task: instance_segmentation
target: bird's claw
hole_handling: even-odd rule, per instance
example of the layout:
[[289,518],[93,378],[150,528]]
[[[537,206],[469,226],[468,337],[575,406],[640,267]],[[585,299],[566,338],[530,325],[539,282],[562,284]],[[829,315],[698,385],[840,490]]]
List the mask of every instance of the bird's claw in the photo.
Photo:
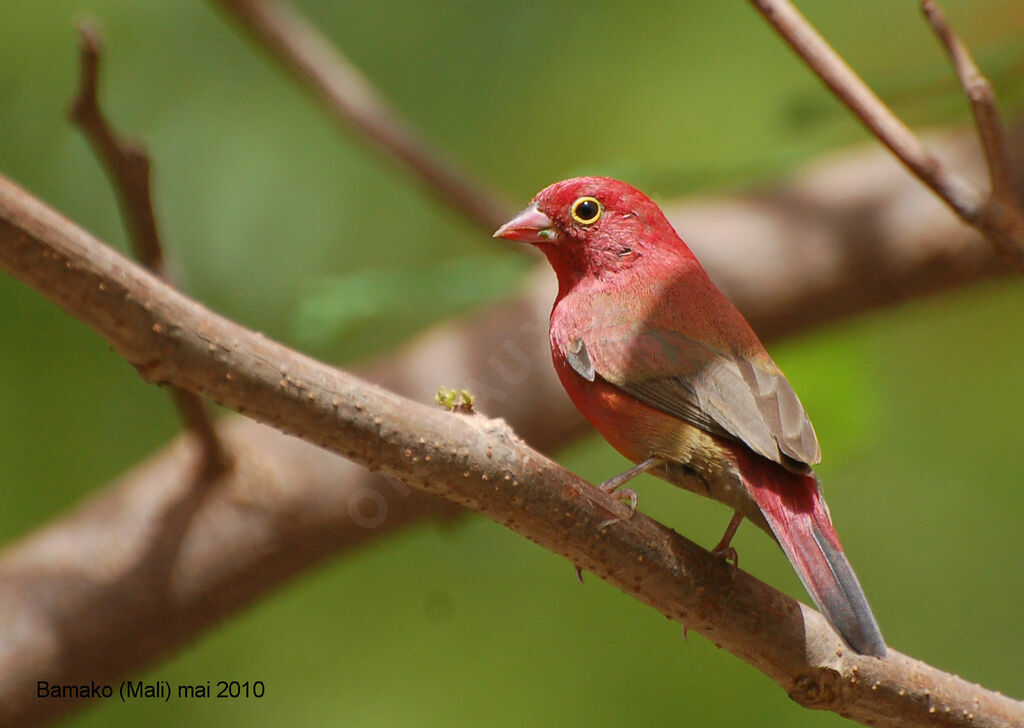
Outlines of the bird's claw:
[[630,501],[630,513],[629,518],[633,518],[633,514],[637,512],[637,504],[640,500],[637,496],[637,491],[630,487],[625,487],[620,489],[616,495],[620,501]]
[[622,481],[618,478],[612,478],[598,486],[603,492],[610,494],[617,494],[620,500],[628,500],[629,504],[629,517],[633,516],[637,509],[638,503],[638,495],[632,488],[620,488]]
[[619,494],[629,499],[629,518],[633,515],[637,509],[638,497],[634,490],[627,488],[618,489],[633,477],[665,463],[663,459],[657,456],[651,456],[622,473],[600,484],[599,488],[606,493],[611,494],[618,490]]
[[728,563],[731,563],[734,567],[738,567],[738,553],[734,547],[730,546],[719,547],[712,550],[712,554],[717,557],[722,558]]
[[619,500],[628,500],[629,504],[629,517],[632,517],[636,512],[638,504],[638,495],[632,488],[623,488],[618,491]]

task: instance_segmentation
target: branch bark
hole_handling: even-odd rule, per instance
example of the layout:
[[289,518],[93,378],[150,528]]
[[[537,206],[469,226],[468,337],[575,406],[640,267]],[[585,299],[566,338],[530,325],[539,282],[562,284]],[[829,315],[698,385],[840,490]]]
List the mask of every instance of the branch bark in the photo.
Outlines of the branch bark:
[[[9,182],[0,180],[0,265],[94,328],[151,382],[175,384],[196,391],[424,491],[470,507],[565,557],[733,652],[773,678],[799,703],[877,725],[1012,725],[1024,721],[1024,705],[968,683],[893,651],[886,661],[850,654],[820,615],[728,565],[642,514],[627,519],[624,506],[525,446],[501,421],[444,413],[371,386],[266,339],[208,311],[99,242]],[[180,593],[180,572],[176,567],[158,574],[164,593]],[[171,534],[194,526],[193,508],[186,503]]]
[[37,698],[37,680],[53,685],[114,684],[146,664],[157,661],[277,585],[330,556],[370,543],[398,529],[425,519],[451,517],[461,508],[375,475],[328,452],[244,418],[227,416],[218,423],[218,434],[234,465],[212,481],[204,471],[204,454],[194,435],[181,436],[175,443],[53,523],[6,549],[0,559],[0,711],[4,726],[38,726],[89,703],[82,699]]

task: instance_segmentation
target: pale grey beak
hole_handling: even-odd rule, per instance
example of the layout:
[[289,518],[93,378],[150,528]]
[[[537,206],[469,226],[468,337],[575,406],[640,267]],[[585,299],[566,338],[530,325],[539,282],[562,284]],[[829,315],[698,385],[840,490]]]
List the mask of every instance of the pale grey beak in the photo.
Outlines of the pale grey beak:
[[557,233],[550,218],[538,210],[534,202],[498,229],[493,236],[526,243],[544,243],[552,241]]

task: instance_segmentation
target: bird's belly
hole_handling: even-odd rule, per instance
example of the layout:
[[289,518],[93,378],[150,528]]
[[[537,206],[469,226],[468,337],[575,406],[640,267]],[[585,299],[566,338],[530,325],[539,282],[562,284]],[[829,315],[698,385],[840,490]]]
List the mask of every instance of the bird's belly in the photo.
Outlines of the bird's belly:
[[638,462],[655,455],[687,465],[692,461],[709,465],[717,453],[712,439],[696,427],[643,403],[597,376],[593,382],[585,381],[566,364],[556,359],[555,364],[564,387],[576,406],[613,447],[629,459]]

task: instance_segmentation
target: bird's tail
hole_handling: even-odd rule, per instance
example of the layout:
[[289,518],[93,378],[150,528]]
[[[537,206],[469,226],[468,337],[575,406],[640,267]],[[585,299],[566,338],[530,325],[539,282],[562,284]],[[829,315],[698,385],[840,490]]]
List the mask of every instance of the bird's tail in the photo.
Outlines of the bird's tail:
[[797,474],[753,454],[738,453],[740,476],[747,490],[761,510],[775,536],[811,597],[833,626],[852,648],[862,654],[884,658],[886,649],[882,635],[857,578],[844,553],[838,537],[833,527],[816,479],[813,475]]

